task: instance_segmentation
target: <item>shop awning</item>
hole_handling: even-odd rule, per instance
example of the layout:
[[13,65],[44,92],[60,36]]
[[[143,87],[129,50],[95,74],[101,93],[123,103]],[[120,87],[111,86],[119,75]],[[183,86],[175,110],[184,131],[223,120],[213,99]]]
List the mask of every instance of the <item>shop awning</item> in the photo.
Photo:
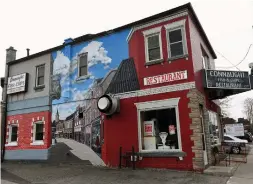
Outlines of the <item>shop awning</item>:
[[253,76],[248,74],[250,73],[246,71],[235,71],[215,70],[204,70],[202,71],[203,77],[203,83],[204,87],[209,99],[212,100],[225,98],[225,97],[249,91],[253,88]]

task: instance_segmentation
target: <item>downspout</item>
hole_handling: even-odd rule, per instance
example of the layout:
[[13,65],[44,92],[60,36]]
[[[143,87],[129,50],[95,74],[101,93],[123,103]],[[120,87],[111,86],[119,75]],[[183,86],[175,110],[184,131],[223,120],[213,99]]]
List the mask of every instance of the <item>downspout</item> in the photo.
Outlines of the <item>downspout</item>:
[[4,161],[5,151],[6,136],[7,116],[7,103],[8,105],[7,98],[7,89],[9,73],[9,62],[15,60],[16,58],[16,51],[13,47],[9,47],[11,48],[6,49],[6,59],[5,76],[4,82],[3,97],[3,109],[2,107],[3,112],[2,120],[1,129],[2,127],[1,136],[1,162],[3,162]]

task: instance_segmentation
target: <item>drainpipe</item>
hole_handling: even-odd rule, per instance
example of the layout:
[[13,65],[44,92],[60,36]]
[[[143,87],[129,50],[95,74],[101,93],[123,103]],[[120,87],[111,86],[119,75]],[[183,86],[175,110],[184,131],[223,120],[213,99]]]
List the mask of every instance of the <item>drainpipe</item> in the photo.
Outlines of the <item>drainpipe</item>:
[[5,151],[6,136],[7,116],[7,96],[7,88],[9,73],[9,62],[12,61],[16,60],[16,50],[12,47],[8,47],[10,48],[6,49],[6,59],[5,76],[4,82],[3,95],[3,105],[2,109],[3,111],[2,116],[1,133],[1,162],[3,162],[4,161]]

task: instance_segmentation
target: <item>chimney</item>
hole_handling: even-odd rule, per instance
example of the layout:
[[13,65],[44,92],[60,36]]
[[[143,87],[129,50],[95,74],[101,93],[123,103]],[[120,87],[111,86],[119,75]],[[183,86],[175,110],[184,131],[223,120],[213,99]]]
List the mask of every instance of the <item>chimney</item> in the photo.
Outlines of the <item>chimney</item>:
[[29,53],[30,49],[29,48],[25,49],[27,50],[27,56],[29,56]]
[[12,46],[7,49],[6,50],[6,63],[8,63],[8,62],[16,60],[16,53],[17,49],[16,51]]

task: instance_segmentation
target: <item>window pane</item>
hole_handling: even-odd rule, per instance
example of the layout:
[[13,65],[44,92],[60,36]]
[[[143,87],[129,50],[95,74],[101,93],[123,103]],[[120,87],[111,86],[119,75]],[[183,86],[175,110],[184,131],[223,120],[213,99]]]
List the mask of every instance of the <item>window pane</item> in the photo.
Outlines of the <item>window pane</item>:
[[149,49],[149,54],[148,52],[149,56],[149,61],[156,60],[156,59],[160,59],[161,58],[160,53],[160,48],[155,48],[157,49]]
[[86,66],[87,66],[87,54],[80,56],[80,60],[79,67]]
[[155,35],[155,36],[148,37],[148,48],[150,49],[159,47],[159,35]]
[[183,50],[183,46],[182,42],[180,42],[178,43],[170,44],[171,52],[171,57],[179,56],[184,54]]
[[38,77],[38,80],[37,85],[43,85],[44,83],[44,77]]
[[87,75],[87,66],[82,66],[84,67],[80,67],[80,76],[81,76]]
[[12,142],[16,142],[17,140],[17,129],[19,129],[15,126],[12,127],[11,141]]
[[44,72],[45,66],[39,66],[38,69],[38,77],[44,76]]
[[182,41],[182,36],[181,29],[177,29],[179,30],[170,31],[169,34],[169,42],[172,43],[180,41]]
[[43,140],[43,133],[36,133],[35,140]]
[[36,133],[42,132],[43,134],[43,124],[36,124]]
[[168,108],[170,109],[155,110],[143,112],[141,112],[141,125],[142,131],[141,129],[142,137],[142,149],[147,150],[164,150],[162,151],[168,150],[168,151],[172,149],[179,149],[177,127],[176,113],[175,108]]

